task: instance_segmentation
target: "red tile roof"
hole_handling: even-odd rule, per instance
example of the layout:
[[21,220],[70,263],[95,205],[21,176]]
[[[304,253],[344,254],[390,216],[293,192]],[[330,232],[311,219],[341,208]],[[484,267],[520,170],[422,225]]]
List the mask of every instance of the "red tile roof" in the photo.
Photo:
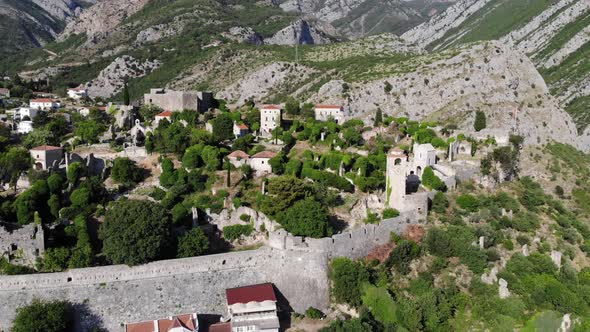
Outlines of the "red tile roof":
[[173,113],[170,111],[164,111],[160,113],[155,116],[164,117],[171,117]]
[[232,331],[231,327],[231,323],[227,322],[228,323],[218,323],[214,324],[209,327],[208,332],[230,332]]
[[277,153],[270,151],[263,151],[256,154],[251,157],[252,159],[259,158],[267,158],[269,159],[274,157],[278,154]]
[[282,110],[282,107],[279,105],[266,105],[261,108],[262,109],[267,109]]
[[42,146],[35,147],[30,150],[37,151],[45,151],[60,150],[63,148],[59,147],[46,145],[42,145]]
[[249,130],[249,127],[245,124],[237,124],[237,127],[242,130]]
[[228,158],[239,158],[237,157],[244,159],[248,159],[249,157],[249,155],[243,151],[239,150],[236,150],[228,155]]
[[[167,332],[171,329],[177,327],[182,327],[187,329],[191,331],[196,331],[198,327],[198,323],[196,318],[192,317],[197,314],[184,314],[176,316],[157,320],[158,328],[160,332]],[[154,321],[142,321],[144,322],[132,323],[126,324],[125,331],[128,332],[154,332]]]
[[10,92],[10,90],[5,88],[0,88],[0,93],[5,94],[9,92]]
[[343,107],[339,105],[316,105],[315,108],[318,109],[340,109]]
[[51,103],[56,102],[52,99],[48,98],[41,98],[37,99],[33,99],[29,102],[46,103]]
[[232,305],[237,303],[241,303],[245,304],[251,302],[261,302],[269,300],[272,301],[277,301],[273,286],[271,283],[267,283],[263,284],[255,285],[229,289],[226,290],[226,296],[228,305]]

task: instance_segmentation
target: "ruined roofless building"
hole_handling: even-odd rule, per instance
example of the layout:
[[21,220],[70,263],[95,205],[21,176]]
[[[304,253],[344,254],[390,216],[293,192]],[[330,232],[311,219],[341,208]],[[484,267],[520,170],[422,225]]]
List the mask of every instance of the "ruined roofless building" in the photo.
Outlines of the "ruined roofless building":
[[212,92],[184,91],[167,90],[162,88],[150,89],[150,93],[144,95],[144,104],[150,104],[159,107],[165,111],[176,111],[191,110],[201,112],[206,112],[209,108],[213,107],[214,98]]

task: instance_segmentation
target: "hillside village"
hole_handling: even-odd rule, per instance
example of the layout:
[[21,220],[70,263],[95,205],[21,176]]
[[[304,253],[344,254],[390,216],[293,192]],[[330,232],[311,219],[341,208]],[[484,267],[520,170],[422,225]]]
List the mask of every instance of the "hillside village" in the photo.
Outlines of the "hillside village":
[[[28,18],[11,16],[11,3],[0,16],[23,24],[1,39],[0,80],[0,308],[0,331],[120,331],[133,332],[362,331],[547,331],[574,332],[590,330],[590,170],[588,113],[588,28],[590,6],[581,0],[535,1],[475,0],[390,3],[319,1],[115,0],[60,3],[32,0],[37,7],[27,8]],[[34,22],[40,48],[21,31]]]

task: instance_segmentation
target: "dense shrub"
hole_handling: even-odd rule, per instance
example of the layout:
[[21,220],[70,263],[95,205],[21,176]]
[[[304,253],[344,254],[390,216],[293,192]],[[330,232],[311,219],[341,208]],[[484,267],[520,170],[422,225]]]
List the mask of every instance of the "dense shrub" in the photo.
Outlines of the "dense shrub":
[[479,208],[479,200],[475,196],[468,194],[464,194],[459,196],[458,196],[456,200],[457,203],[461,208],[470,212],[476,212]]
[[361,285],[364,283],[369,281],[369,272],[365,266],[361,263],[350,260],[346,258],[336,258],[331,262],[330,273],[330,277],[333,283],[332,294],[337,303],[347,303],[354,307],[358,307],[362,304],[361,295]]
[[324,171],[317,170],[310,168],[305,168],[305,166],[302,170],[301,175],[323,184],[327,186],[331,187],[348,192],[354,192],[354,185],[349,182],[344,178],[339,176],[336,174]]
[[242,225],[238,224],[239,225],[233,225],[224,227],[223,230],[223,235],[225,239],[231,242],[235,241],[243,236],[249,236],[253,233],[254,229],[254,227],[250,224],[246,225]]
[[420,248],[415,242],[406,240],[401,240],[397,245],[392,251],[386,263],[388,266],[392,266],[396,268],[396,270],[403,274],[407,274],[409,271],[409,266],[412,260],[419,257],[421,252]]
[[444,191],[448,190],[447,189],[446,185],[440,178],[435,175],[431,167],[427,166],[424,170],[422,177],[422,184],[426,187],[433,190]]
[[445,194],[441,192],[437,192],[434,197],[433,199],[432,206],[432,210],[437,213],[445,213],[449,206],[449,202]]

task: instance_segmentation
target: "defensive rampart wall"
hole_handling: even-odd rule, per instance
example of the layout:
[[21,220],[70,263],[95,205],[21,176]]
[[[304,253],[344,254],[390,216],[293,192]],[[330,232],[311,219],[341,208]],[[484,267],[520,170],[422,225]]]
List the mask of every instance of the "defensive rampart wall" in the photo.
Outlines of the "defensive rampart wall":
[[11,276],[0,276],[0,331],[8,331],[16,310],[35,298],[68,300],[73,303],[80,304],[92,315],[86,315],[77,325],[77,330],[86,331],[98,321],[110,331],[122,331],[124,323],[151,319],[189,312],[225,314],[225,289],[266,282],[273,282],[295,311],[303,312],[310,306],[322,309],[329,307],[328,263],[330,258],[342,256],[352,258],[359,258],[367,255],[374,246],[389,242],[391,231],[401,234],[412,221],[417,219],[412,215],[405,215],[323,239],[310,239],[293,236],[283,231],[270,233],[269,246],[256,250],[154,262],[136,267],[129,267],[120,265],[79,269],[58,273]]

